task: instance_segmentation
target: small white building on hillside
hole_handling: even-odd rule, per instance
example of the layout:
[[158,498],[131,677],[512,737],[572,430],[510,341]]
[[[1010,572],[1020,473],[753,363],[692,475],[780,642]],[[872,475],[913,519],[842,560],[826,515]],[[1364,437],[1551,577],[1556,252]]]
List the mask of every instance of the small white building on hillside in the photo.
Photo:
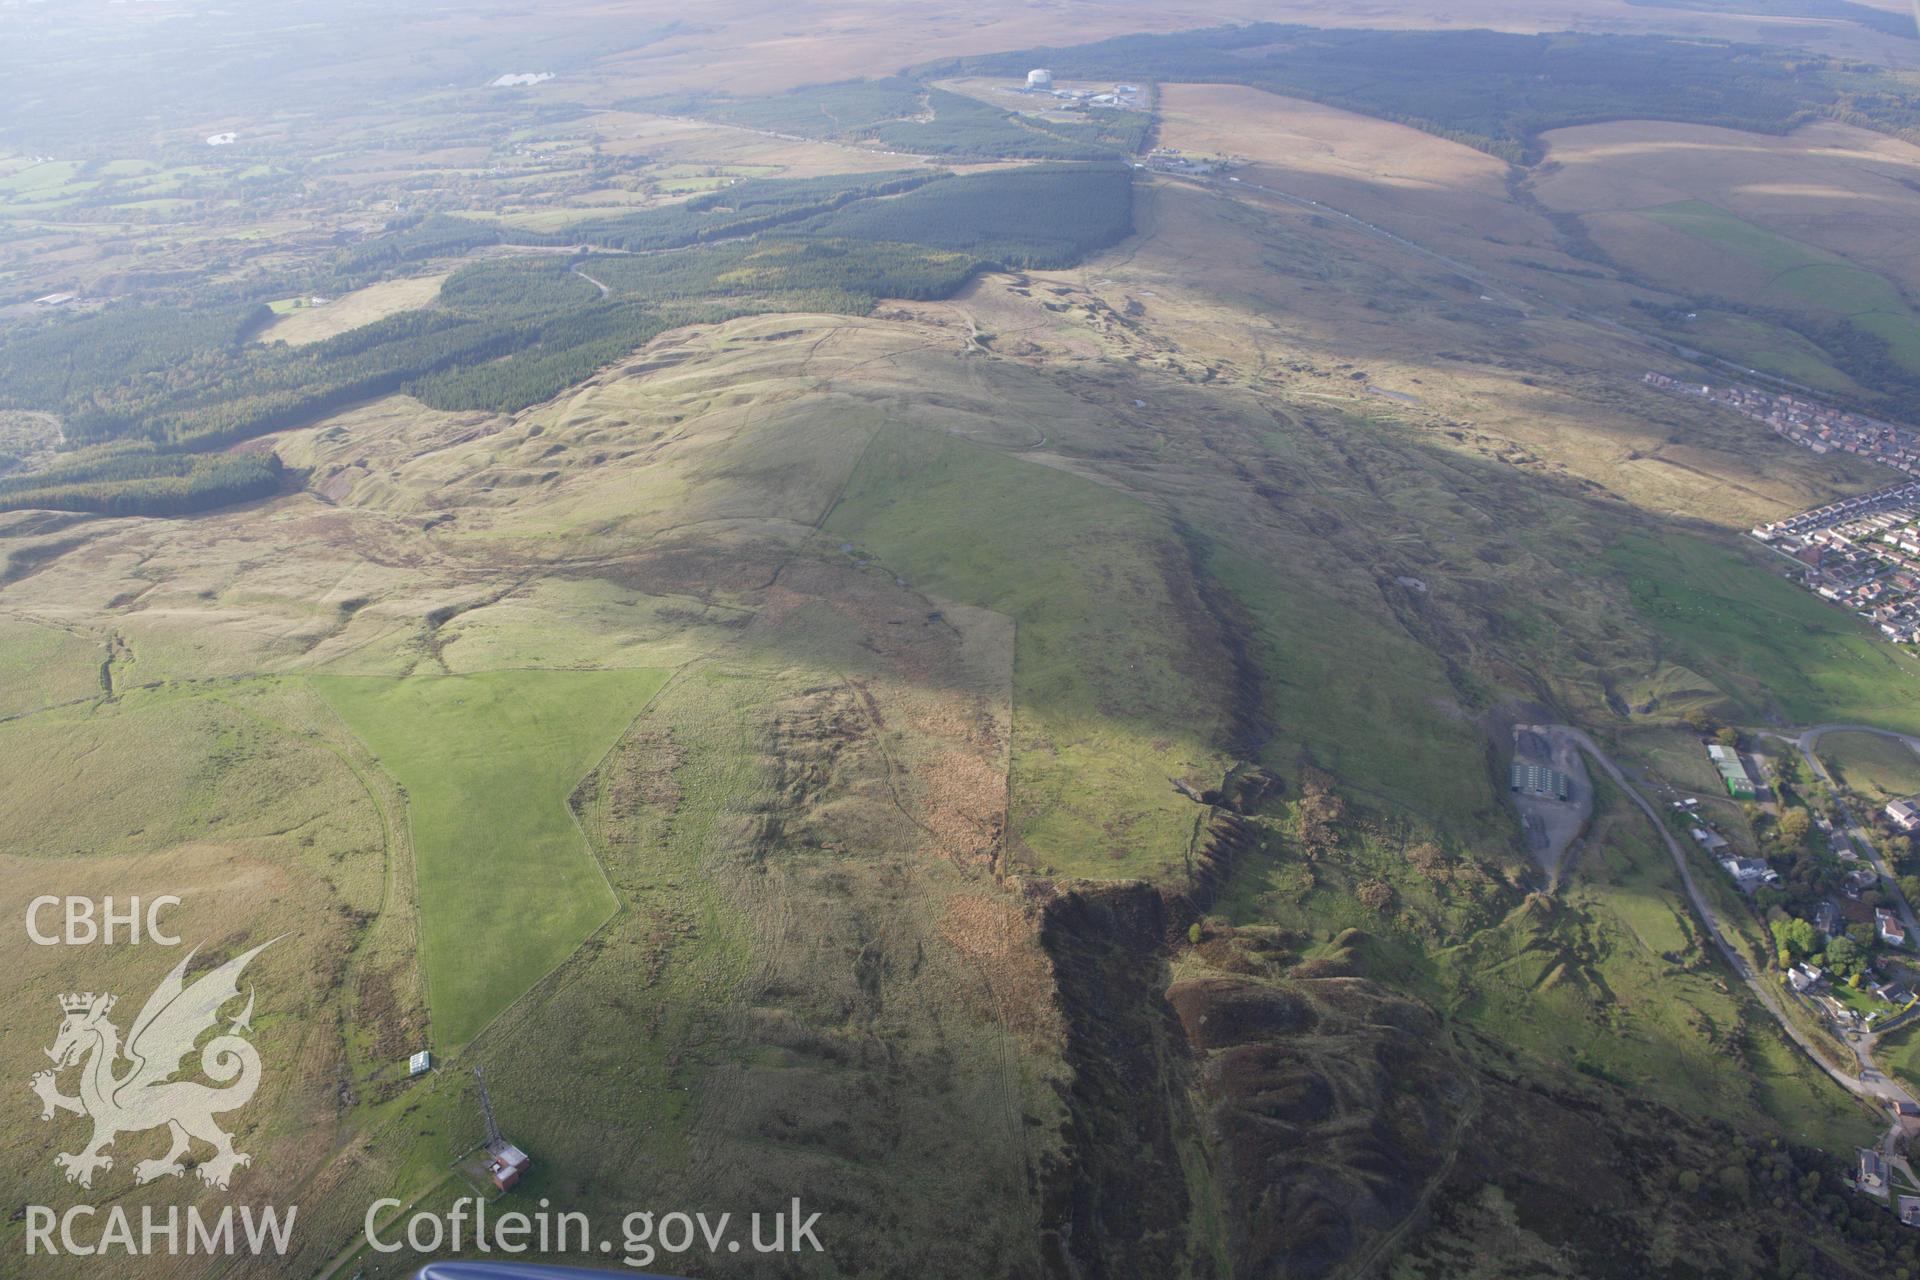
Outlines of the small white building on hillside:
[[1897,800],[1888,804],[1883,811],[1888,820],[1900,831],[1910,833],[1920,829],[1920,809],[1911,800]]
[[1895,947],[1905,947],[1906,933],[1896,914],[1891,910],[1884,908],[1876,908],[1875,917],[1878,934],[1881,940]]

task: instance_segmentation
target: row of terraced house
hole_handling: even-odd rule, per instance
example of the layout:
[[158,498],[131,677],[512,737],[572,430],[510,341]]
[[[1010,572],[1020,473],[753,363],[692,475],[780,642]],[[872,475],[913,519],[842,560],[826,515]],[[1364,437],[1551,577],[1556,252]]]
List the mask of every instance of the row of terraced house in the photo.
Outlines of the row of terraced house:
[[1920,434],[1901,426],[1792,395],[1738,386],[1717,386],[1682,381],[1651,371],[1642,379],[1646,384],[1673,394],[1695,396],[1764,424],[1793,443],[1816,453],[1843,452],[1865,457],[1910,474],[1920,474]]
[[1920,485],[1909,484],[1824,507],[1781,522],[1755,527],[1752,535],[1798,563],[1803,584],[1817,594],[1868,619],[1888,638],[1904,644],[1920,640]]

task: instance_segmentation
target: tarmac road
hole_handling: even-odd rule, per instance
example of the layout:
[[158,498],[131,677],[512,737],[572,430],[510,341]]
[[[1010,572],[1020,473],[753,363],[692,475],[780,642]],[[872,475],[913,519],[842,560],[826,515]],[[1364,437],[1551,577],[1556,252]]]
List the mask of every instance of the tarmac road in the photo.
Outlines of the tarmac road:
[[1677,842],[1653,805],[1639,792],[1607,754],[1586,733],[1568,726],[1549,726],[1547,731],[1578,744],[1650,819],[1672,857],[1681,880],[1694,909],[1728,963],[1792,1039],[1813,1062],[1850,1093],[1883,1106],[1895,1102],[1915,1103],[1914,1097],[1882,1073],[1871,1059],[1871,1036],[1845,1042],[1857,1061],[1859,1075],[1851,1075],[1830,1064],[1816,1047],[1811,1037],[1789,1018],[1781,1004],[1778,992],[1725,937],[1719,920],[1694,879],[1682,846]]

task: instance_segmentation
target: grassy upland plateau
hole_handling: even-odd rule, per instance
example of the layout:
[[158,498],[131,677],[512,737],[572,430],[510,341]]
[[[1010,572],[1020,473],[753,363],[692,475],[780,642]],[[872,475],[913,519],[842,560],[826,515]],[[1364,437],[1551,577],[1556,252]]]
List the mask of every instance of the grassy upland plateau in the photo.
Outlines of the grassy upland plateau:
[[[302,1206],[289,1254],[262,1274],[400,1277],[448,1248],[368,1249],[363,1216],[376,1197],[437,1212],[474,1193],[460,1162],[484,1136],[469,1069],[534,1167],[497,1210],[543,1201],[611,1223],[638,1206],[820,1211],[824,1249],[781,1264],[800,1276],[1778,1277],[1912,1275],[1920,1252],[1885,1206],[1846,1193],[1847,1152],[1887,1123],[1786,1034],[1701,924],[1662,836],[1601,772],[1592,815],[1556,875],[1536,864],[1507,791],[1517,722],[1582,726],[1652,795],[1716,789],[1699,732],[1848,722],[1920,733],[1920,667],[1740,538],[1753,523],[1886,482],[1862,459],[1800,451],[1752,421],[1645,387],[1647,369],[1699,377],[1664,327],[1697,290],[1722,299],[1718,340],[1809,362],[1837,393],[1891,402],[1902,385],[1802,331],[1792,305],[1909,323],[1891,237],[1848,251],[1741,187],[1817,151],[1822,183],[1883,183],[1910,128],[1902,71],[1705,38],[1247,27],[949,60],[878,78],[639,84],[615,62],[709,47],[694,23],[618,35],[603,13],[523,48],[480,39],[380,81],[418,110],[407,129],[352,114],[318,147],[297,82],[268,141],[2,164],[7,288],[41,287],[44,250],[88,297],[10,312],[0,339],[0,839],[9,911],[40,894],[179,893],[176,930],[218,961],[264,942],[252,1030],[269,1073],[235,1125],[241,1198]],[[49,993],[79,984],[139,1000],[176,958],[145,946],[58,958],[16,939],[1,1058],[24,1081],[58,1026]],[[1563,134],[1626,115],[1773,141],[1683,183],[1668,148],[1634,156]],[[71,1201],[52,1158],[79,1130],[21,1105],[0,1126],[22,1150],[16,1204]],[[161,1135],[125,1133],[95,1191],[130,1206],[226,1203],[195,1179],[130,1180]],[[1605,212],[1696,242],[1704,281],[1647,279],[1609,245]],[[1687,847],[1730,942],[1759,970],[1775,963],[1764,912]],[[320,210],[255,256],[232,251],[241,181]],[[1795,874],[1832,855],[1721,795],[1701,810]],[[1871,739],[1833,735],[1821,747],[1848,788],[1890,794],[1918,776]],[[1149,90],[1124,109],[1014,99],[1029,65]],[[191,201],[207,241],[108,230],[148,201]],[[444,80],[538,57],[556,80],[467,92]],[[652,1263],[720,1277],[763,1274],[765,1260],[720,1252]],[[1720,255],[1765,265],[1775,300],[1750,312]],[[47,108],[47,146],[82,138],[87,94]],[[133,1276],[221,1275],[196,1259],[140,1258]],[[1151,146],[1237,160],[1229,174],[1164,163]],[[1033,17],[997,49],[1074,37]]]

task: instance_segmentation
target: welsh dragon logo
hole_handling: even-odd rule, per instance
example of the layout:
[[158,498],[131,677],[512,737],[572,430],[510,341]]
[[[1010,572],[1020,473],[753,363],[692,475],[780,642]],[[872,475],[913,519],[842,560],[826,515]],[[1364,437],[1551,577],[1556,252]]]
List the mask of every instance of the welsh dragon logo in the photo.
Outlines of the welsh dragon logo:
[[[185,1173],[182,1161],[194,1139],[213,1147],[213,1155],[198,1164],[196,1173],[207,1186],[225,1190],[236,1168],[252,1163],[250,1155],[238,1152],[213,1117],[246,1105],[260,1084],[261,1066],[257,1050],[239,1033],[251,1030],[252,992],[242,1013],[200,1050],[200,1070],[223,1088],[173,1078],[201,1035],[216,1024],[221,1007],[239,996],[238,979],[245,966],[271,941],[235,957],[187,985],[184,978],[193,953],[181,961],[146,1001],[123,1045],[118,1028],[108,1017],[117,997],[89,992],[59,997],[64,1017],[49,1054],[56,1068],[35,1073],[30,1085],[43,1104],[41,1119],[52,1120],[57,1110],[92,1117],[95,1131],[82,1151],[53,1157],[69,1181],[90,1189],[95,1171],[112,1169],[113,1158],[103,1153],[119,1135],[166,1126],[172,1143],[164,1158],[138,1161],[133,1172],[138,1184]],[[59,1092],[58,1074],[79,1066],[78,1097]]]

